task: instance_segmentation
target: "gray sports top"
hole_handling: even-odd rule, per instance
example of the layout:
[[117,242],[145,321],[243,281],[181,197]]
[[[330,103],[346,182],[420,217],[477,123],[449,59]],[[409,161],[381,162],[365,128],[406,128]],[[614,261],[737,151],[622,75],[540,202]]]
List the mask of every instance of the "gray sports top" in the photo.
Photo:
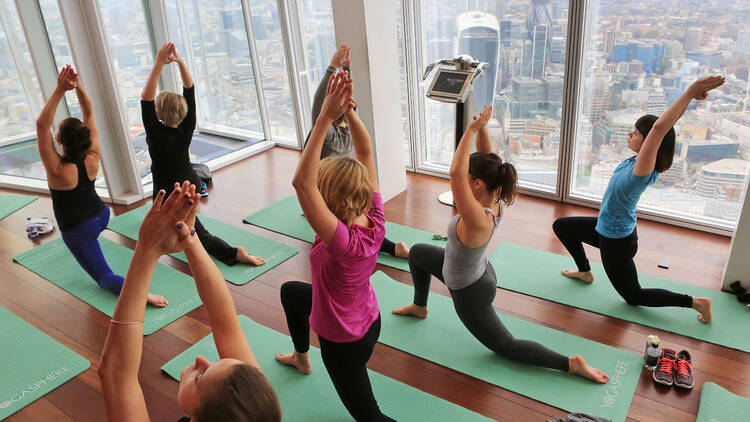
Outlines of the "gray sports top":
[[491,208],[484,208],[484,210],[492,214],[494,218],[494,225],[491,236],[485,244],[479,247],[471,248],[463,245],[458,238],[457,231],[457,224],[460,218],[460,215],[455,216],[451,221],[448,227],[448,239],[445,250],[445,256],[442,271],[446,286],[453,290],[457,290],[465,288],[471,285],[478,280],[484,274],[488,261],[485,251],[502,217],[502,205],[500,205],[500,216],[495,216]]

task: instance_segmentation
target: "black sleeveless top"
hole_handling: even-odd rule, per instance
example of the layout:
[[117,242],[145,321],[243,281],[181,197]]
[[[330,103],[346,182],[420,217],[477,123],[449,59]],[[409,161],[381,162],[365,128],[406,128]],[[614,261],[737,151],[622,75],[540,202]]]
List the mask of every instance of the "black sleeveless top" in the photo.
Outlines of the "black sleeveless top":
[[78,172],[78,183],[75,188],[68,190],[58,190],[50,188],[53,205],[54,214],[61,231],[67,231],[86,221],[98,216],[103,210],[105,205],[96,192],[93,181],[89,179],[83,159],[79,161],[70,161],[76,165]]

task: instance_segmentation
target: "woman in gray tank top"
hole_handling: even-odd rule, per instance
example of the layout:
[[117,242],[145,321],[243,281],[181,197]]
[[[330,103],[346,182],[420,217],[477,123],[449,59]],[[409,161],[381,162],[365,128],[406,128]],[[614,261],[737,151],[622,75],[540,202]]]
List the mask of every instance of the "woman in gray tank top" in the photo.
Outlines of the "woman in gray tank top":
[[[566,357],[533,341],[515,339],[500,320],[492,304],[497,291],[495,272],[485,253],[487,247],[502,216],[503,207],[512,204],[517,191],[517,176],[515,168],[494,153],[486,126],[492,114],[492,107],[485,107],[484,111],[467,128],[454,155],[450,171],[451,188],[458,213],[448,226],[448,241],[445,249],[427,244],[417,244],[410,249],[409,262],[415,292],[412,304],[393,310],[394,314],[427,318],[427,301],[431,276],[435,276],[448,287],[457,313],[462,322],[478,341],[492,351],[508,359],[532,365],[565,371],[603,383],[608,382],[608,376],[599,370],[588,366],[581,356]],[[471,144],[475,134],[477,152],[470,154]]]

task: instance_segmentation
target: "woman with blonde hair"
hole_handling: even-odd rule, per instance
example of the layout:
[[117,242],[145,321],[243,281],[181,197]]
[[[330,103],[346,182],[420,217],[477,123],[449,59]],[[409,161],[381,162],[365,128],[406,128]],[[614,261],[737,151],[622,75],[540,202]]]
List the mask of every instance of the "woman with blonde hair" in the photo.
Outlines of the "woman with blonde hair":
[[[378,252],[385,235],[383,208],[369,134],[353,109],[352,80],[343,72],[338,72],[328,83],[326,96],[308,144],[304,150],[293,180],[293,185],[302,208],[317,236],[310,252],[312,284],[293,281],[281,285],[281,300],[294,346],[294,353],[276,354],[276,359],[283,364],[294,366],[305,375],[311,372],[308,354],[311,327],[318,335],[323,362],[341,400],[356,421],[393,421],[380,411],[372,390],[366,366],[379,336],[381,323],[377,300],[369,278],[376,265]],[[356,158],[337,156],[319,160],[327,130],[338,117],[345,114],[350,128]]]
[[[151,168],[153,179],[153,193],[154,199],[159,190],[164,189],[167,193],[171,192],[173,183],[187,180],[197,186],[201,186],[201,180],[192,168],[189,156],[189,149],[196,123],[195,87],[191,74],[172,43],[167,43],[158,51],[152,71],[142,92],[141,101],[142,119],[146,133],[146,138],[152,163]],[[196,232],[210,255],[227,265],[233,265],[237,262],[254,265],[261,265],[265,263],[264,259],[251,255],[242,247],[235,248],[208,232],[198,219],[196,219]],[[154,101],[160,73],[164,66],[174,62],[178,64],[184,88],[182,96],[166,91],[161,92]]]
[[221,359],[213,363],[199,355],[193,364],[186,366],[181,373],[177,398],[178,405],[187,416],[179,421],[212,422],[281,422],[281,409],[274,390],[263,375],[241,328],[230,292],[219,270],[210,258],[195,234],[194,226],[199,196],[186,180],[182,186],[175,184],[169,197],[164,202],[165,190],[158,191],[151,208],[140,227],[139,237],[121,294],[111,320],[98,369],[108,420],[134,422],[150,420],[138,374],[142,355],[144,310],[147,293],[160,256],[184,250],[200,297],[208,315],[215,345]]
[[[44,106],[36,122],[37,139],[39,154],[45,168],[55,216],[64,242],[79,264],[99,286],[119,296],[124,281],[123,277],[113,272],[104,257],[98,238],[107,225],[110,217],[110,211],[95,191],[95,178],[99,171],[100,149],[97,127],[94,120],[93,104],[83,88],[79,77],[70,65],[66,65],[58,76],[56,88]],[[75,90],[81,109],[82,121],[72,117],[61,120],[54,137],[50,129],[59,103],[67,90]],[[147,303],[157,307],[167,306],[167,301],[163,296],[148,294]],[[62,155],[57,152],[54,145],[55,140],[61,145]]]

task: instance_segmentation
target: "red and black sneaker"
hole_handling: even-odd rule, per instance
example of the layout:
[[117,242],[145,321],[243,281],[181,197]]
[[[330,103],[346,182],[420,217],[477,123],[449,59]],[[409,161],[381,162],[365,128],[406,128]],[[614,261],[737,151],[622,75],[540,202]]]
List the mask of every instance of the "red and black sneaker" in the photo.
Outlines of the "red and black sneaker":
[[694,370],[689,352],[684,349],[677,354],[677,359],[674,368],[674,386],[687,389],[692,389],[695,383]]
[[655,382],[668,386],[672,386],[674,382],[674,378],[673,376],[676,363],[676,353],[673,349],[663,349],[655,370],[653,374],[653,378]]

